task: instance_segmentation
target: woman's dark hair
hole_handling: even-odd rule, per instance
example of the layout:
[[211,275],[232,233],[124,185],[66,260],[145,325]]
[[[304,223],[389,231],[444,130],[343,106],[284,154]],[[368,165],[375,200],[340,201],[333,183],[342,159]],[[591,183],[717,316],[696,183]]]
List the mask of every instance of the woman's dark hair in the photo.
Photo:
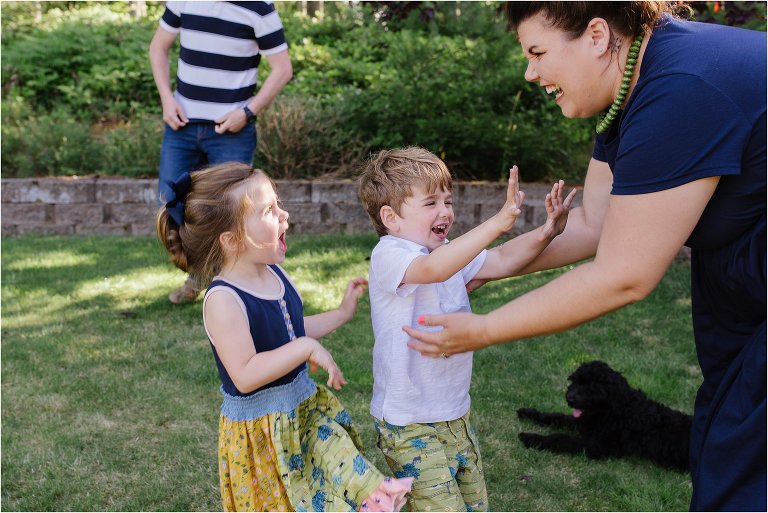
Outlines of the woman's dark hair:
[[535,15],[542,13],[552,26],[565,32],[573,38],[579,37],[593,18],[604,18],[612,29],[622,36],[634,37],[654,27],[664,13],[674,14],[680,9],[676,2],[652,1],[591,1],[529,2],[507,1],[503,8],[508,29],[515,30],[522,22]]

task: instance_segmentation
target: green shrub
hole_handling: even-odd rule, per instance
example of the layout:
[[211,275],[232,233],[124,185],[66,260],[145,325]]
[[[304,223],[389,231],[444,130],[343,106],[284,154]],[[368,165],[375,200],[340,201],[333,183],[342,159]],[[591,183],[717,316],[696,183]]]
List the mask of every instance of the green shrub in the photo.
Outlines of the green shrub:
[[26,105],[20,100],[3,101],[2,108],[3,119],[2,128],[1,164],[4,177],[21,177],[75,175],[81,175],[97,173],[104,160],[104,148],[92,137],[90,125],[77,120],[66,109],[58,108],[50,112],[31,115]]
[[342,109],[350,113],[353,127],[375,148],[416,144],[427,148],[444,158],[459,178],[495,180],[505,176],[513,163],[518,162],[525,180],[537,180],[562,176],[562,170],[583,165],[583,148],[590,143],[589,129],[585,123],[563,119],[557,106],[537,87],[526,82],[523,77],[525,64],[515,40],[509,36],[493,40],[439,36],[405,30],[389,35],[387,58],[377,67],[378,73],[370,77],[367,87],[342,97]]
[[[375,2],[323,4],[324,16],[306,17],[299,2],[278,3],[289,44],[295,74],[272,110],[260,114],[258,163],[282,177],[345,176],[355,167],[353,161],[370,149],[421,144],[444,158],[459,179],[504,179],[511,164],[518,163],[523,180],[583,179],[593,137],[593,120],[567,120],[542,89],[523,80],[525,62],[514,34],[506,32],[496,2]],[[162,131],[160,107],[146,52],[164,6],[163,2],[67,2],[3,2],[1,63],[3,103],[2,176],[96,173],[155,176]],[[699,19],[765,30],[765,4],[760,2],[696,2],[693,7]],[[175,75],[177,44],[171,53],[171,76]],[[265,59],[259,73],[263,83],[269,69]]]
[[3,89],[23,98],[38,111],[50,111],[61,106],[76,114],[79,120],[97,121],[103,117],[117,116],[128,118],[140,112],[159,112],[159,104],[147,55],[148,46],[157,23],[146,18],[137,20],[115,14],[106,6],[97,5],[89,8],[70,11],[57,17],[56,21],[8,40],[4,36],[2,51],[2,79]]
[[754,30],[766,31],[766,2],[762,1],[708,1],[706,2],[692,2],[694,13],[693,18],[698,21],[730,25],[744,28]]
[[106,126],[101,134],[100,141],[104,148],[106,158],[101,171],[105,175],[125,176],[139,178],[156,177],[158,173],[160,151],[164,128],[164,123],[159,115],[149,114],[140,114],[128,121],[119,122]]
[[[286,88],[288,93],[314,97],[323,103],[337,103],[341,97],[350,93],[349,88],[357,89],[369,87],[370,82],[379,74],[379,69],[386,57],[390,35],[374,24],[359,25],[353,20],[347,20],[343,25],[341,20],[325,20],[321,23],[312,23],[296,28],[307,32],[299,32],[303,37],[290,41],[294,76]],[[342,31],[344,35],[335,40],[334,35]]]
[[159,154],[163,128],[162,120],[156,115],[137,115],[132,121],[112,121],[92,125],[78,120],[64,108],[57,108],[49,113],[33,113],[24,101],[14,98],[2,102],[2,116],[1,161],[3,177],[61,176],[98,174],[119,176],[142,177],[156,176],[159,162]]
[[515,37],[506,32],[494,5],[462,3],[459,17],[455,3],[434,4],[436,16],[428,23],[416,19],[420,12],[413,10],[405,20],[381,24],[370,12],[347,9],[347,14],[319,21],[297,16],[284,19],[287,33],[301,34],[301,40],[292,42],[291,54],[294,65],[294,79],[286,88],[291,94],[318,98],[319,103],[344,113],[348,126],[374,149],[416,144],[425,147],[445,158],[458,178],[496,180],[505,176],[513,163],[519,163],[525,181],[552,178],[581,179],[591,147],[592,137],[591,121],[564,119],[555,103],[537,87],[524,81],[525,62]]
[[302,96],[283,95],[276,100],[273,105],[260,114],[258,120],[258,150],[255,160],[256,165],[269,171],[271,176],[282,179],[303,178],[335,178],[348,177],[353,175],[359,162],[365,157],[368,147],[355,132],[345,128],[347,124],[341,113],[328,107],[323,107],[318,101]]

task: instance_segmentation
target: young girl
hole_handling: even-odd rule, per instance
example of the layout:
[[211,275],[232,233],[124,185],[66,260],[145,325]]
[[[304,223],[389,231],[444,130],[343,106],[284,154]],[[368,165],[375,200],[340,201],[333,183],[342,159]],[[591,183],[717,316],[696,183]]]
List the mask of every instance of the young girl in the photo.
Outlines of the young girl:
[[351,279],[339,309],[304,317],[300,295],[279,265],[285,258],[288,213],[279,207],[275,186],[263,172],[240,163],[225,163],[181,177],[173,186],[174,195],[157,216],[157,232],[176,266],[211,283],[203,301],[203,319],[222,382],[223,401],[219,426],[219,474],[223,508],[227,511],[399,511],[413,479],[387,479],[362,456],[360,439],[347,412],[328,388],[314,383],[307,375],[307,361],[312,372],[319,366],[328,372],[327,386],[338,390],[347,382],[329,352],[317,340],[353,318],[359,297],[367,283],[363,278]]

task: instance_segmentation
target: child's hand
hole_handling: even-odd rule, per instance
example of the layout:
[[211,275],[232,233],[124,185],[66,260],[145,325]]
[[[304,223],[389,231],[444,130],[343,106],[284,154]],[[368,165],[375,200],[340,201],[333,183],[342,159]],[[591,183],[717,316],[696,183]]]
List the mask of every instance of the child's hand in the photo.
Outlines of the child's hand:
[[356,277],[349,282],[340,306],[339,311],[341,312],[345,322],[351,320],[355,313],[359,298],[364,292],[368,282],[365,278],[360,277]]
[[506,232],[510,230],[514,224],[518,215],[520,215],[525,195],[519,188],[518,169],[515,164],[510,171],[507,192],[506,202],[496,216],[499,221],[501,231]]
[[310,353],[307,359],[311,373],[317,371],[318,367],[322,368],[328,372],[328,376],[327,386],[339,391],[342,386],[347,384],[339,368],[331,355],[317,340],[307,337],[310,344]]
[[576,194],[575,187],[564,200],[563,197],[564,181],[561,180],[553,184],[552,191],[545,197],[545,204],[548,216],[547,220],[540,230],[539,239],[541,241],[553,239],[564,231],[566,225],[571,204]]

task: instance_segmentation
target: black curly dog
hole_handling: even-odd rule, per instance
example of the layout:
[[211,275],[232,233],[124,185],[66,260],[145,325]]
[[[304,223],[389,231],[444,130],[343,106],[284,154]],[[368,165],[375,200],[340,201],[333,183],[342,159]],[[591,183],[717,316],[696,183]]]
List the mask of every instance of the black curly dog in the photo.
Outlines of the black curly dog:
[[549,450],[558,453],[577,453],[584,451],[587,457],[595,459],[632,456],[646,458],[665,467],[681,470],[689,470],[689,438],[692,422],[692,417],[650,399],[641,391],[631,387],[623,376],[600,360],[582,364],[569,378],[570,382],[566,395],[566,401],[574,410],[573,415],[543,412],[530,408],[517,409],[518,418],[529,419],[541,425],[576,428],[578,436],[563,434],[542,435],[525,432],[518,434],[525,447]]

